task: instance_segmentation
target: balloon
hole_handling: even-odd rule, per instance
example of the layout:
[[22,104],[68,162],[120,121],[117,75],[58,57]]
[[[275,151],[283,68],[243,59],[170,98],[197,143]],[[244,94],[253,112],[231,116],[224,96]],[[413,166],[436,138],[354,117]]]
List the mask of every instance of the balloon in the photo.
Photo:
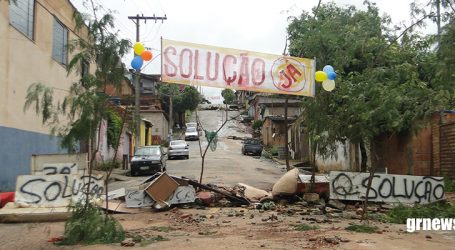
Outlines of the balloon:
[[143,58],[142,60],[141,56],[135,56],[131,63],[132,68],[134,68],[136,70],[140,70],[143,64]]
[[333,80],[326,80],[324,81],[323,81],[322,85],[323,89],[330,92],[331,91],[335,88],[335,81]]
[[145,49],[143,44],[139,42],[136,42],[133,47],[134,51],[135,54],[137,55],[141,55],[144,51]]
[[324,65],[323,71],[327,73],[327,74],[331,72],[334,72],[334,68],[330,65],[326,65],[325,67]]
[[327,74],[323,71],[317,71],[315,74],[315,80],[321,82],[322,82],[327,79]]
[[141,58],[145,61],[147,61],[151,60],[153,55],[152,56],[152,52],[147,50],[147,51],[142,52],[141,56],[140,54]]
[[327,72],[328,79],[331,80],[335,80],[335,79],[337,75],[335,72],[329,72],[328,74]]

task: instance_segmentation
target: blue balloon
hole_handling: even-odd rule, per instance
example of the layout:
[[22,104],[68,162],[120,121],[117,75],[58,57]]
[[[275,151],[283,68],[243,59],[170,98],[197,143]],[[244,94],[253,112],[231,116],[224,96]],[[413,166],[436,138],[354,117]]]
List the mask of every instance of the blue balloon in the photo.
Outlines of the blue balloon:
[[331,80],[335,80],[335,79],[337,75],[336,73],[332,71],[332,72],[327,73],[328,79]]
[[140,70],[143,64],[143,58],[142,60],[141,56],[135,56],[132,61],[131,64],[132,68],[136,70]]
[[323,71],[327,73],[327,74],[331,72],[334,72],[334,68],[330,65],[326,65],[325,67],[324,65]]

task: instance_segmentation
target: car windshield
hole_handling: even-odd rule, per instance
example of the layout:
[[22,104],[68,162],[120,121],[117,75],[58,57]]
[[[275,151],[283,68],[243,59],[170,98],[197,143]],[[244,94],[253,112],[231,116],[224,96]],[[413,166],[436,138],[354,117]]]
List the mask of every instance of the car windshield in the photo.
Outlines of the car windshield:
[[186,126],[189,127],[196,127],[197,125],[197,123],[186,123]]
[[149,148],[140,148],[136,151],[135,155],[138,156],[155,156],[160,155],[160,149],[157,147],[151,147]]
[[245,143],[246,144],[258,145],[261,143],[257,140],[246,140]]
[[189,127],[188,129],[187,127],[187,132],[196,132],[196,128],[194,127]]
[[172,146],[185,145],[186,147],[186,142],[182,140],[177,140],[175,141],[171,141],[170,144]]

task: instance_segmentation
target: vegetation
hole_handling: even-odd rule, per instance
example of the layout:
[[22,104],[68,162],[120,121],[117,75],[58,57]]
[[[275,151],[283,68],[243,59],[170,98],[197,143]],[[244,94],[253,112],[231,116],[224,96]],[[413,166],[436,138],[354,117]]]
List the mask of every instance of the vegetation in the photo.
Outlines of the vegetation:
[[[76,24],[75,31],[83,33],[87,32],[87,36],[71,41],[67,49],[74,54],[67,67],[68,75],[75,72],[81,73],[81,79],[71,85],[67,94],[61,103],[54,99],[54,89],[46,86],[42,83],[34,83],[28,87],[24,110],[34,107],[36,113],[42,116],[42,123],[51,128],[51,133],[60,137],[62,146],[70,152],[75,152],[81,143],[86,143],[89,149],[90,157],[88,172],[89,178],[86,190],[90,190],[91,176],[95,158],[100,149],[102,125],[107,123],[107,130],[108,144],[116,150],[113,162],[102,162],[99,167],[106,171],[105,187],[106,197],[108,192],[108,180],[113,168],[118,165],[115,161],[122,131],[127,117],[128,110],[119,111],[110,101],[108,96],[104,93],[109,85],[119,89],[122,83],[127,80],[125,76],[126,70],[121,62],[122,57],[129,51],[131,45],[128,40],[119,39],[116,33],[110,31],[115,29],[113,16],[108,13],[98,19],[97,13],[98,6],[90,1],[94,16],[85,15],[75,12],[73,17]],[[123,237],[123,230],[117,229],[118,225],[106,212],[104,220],[100,219],[99,212],[90,202],[90,195],[87,191],[84,205],[77,205],[65,228],[65,244],[109,242],[116,242]],[[91,64],[96,66],[93,74],[89,69]]]
[[65,225],[64,238],[60,244],[64,245],[85,244],[91,244],[110,243],[121,242],[126,237],[123,229],[119,223],[115,219],[110,216],[106,216],[95,206],[89,203],[87,206],[81,203],[77,203],[71,208],[72,216],[67,221]]
[[222,90],[221,94],[224,100],[223,103],[227,105],[232,104],[234,102],[235,98],[235,94],[233,90],[231,89],[226,89]]
[[257,120],[253,122],[252,127],[255,131],[258,130],[260,130],[261,129],[263,125],[263,121],[261,120]]
[[406,223],[407,218],[455,218],[455,207],[449,203],[443,202],[437,202],[423,205],[416,205],[412,207],[406,206],[401,204],[391,210],[386,214],[386,218],[388,222],[402,224]]
[[445,177],[444,180],[444,191],[447,192],[455,192],[455,181],[450,179],[451,178]]
[[[349,141],[360,145],[362,151],[366,150],[367,145],[375,146],[375,139],[380,135],[386,133],[392,134],[397,133],[405,134],[412,131],[417,123],[435,112],[447,106],[453,91],[435,79],[435,74],[437,61],[435,52],[431,51],[433,37],[422,37],[410,30],[398,35],[398,30],[389,29],[391,22],[390,17],[380,17],[376,6],[366,0],[367,10],[361,11],[352,6],[339,7],[332,3],[322,5],[318,8],[313,9],[313,15],[305,12],[298,18],[294,19],[288,28],[290,43],[289,51],[291,55],[309,58],[317,58],[318,68],[330,63],[335,69],[338,76],[336,89],[332,92],[323,91],[318,84],[315,98],[305,98],[302,103],[304,109],[305,121],[315,149],[324,156],[334,155],[337,141]],[[366,171],[366,153],[362,152],[362,168]]]
[[295,225],[294,228],[297,231],[304,231],[315,230],[319,229],[319,227],[315,225],[301,224],[297,224],[299,225]]
[[361,224],[363,225],[351,225],[345,228],[347,231],[351,231],[363,233],[374,233],[378,231],[378,228],[374,226],[367,225]]
[[182,126],[186,118],[186,111],[193,111],[197,109],[198,105],[202,102],[203,98],[195,87],[191,86],[186,86],[180,91],[178,85],[174,84],[161,84],[158,88],[159,93],[162,97],[161,99],[164,110],[169,110],[170,100],[169,98],[172,97],[173,101],[173,112],[177,113]]

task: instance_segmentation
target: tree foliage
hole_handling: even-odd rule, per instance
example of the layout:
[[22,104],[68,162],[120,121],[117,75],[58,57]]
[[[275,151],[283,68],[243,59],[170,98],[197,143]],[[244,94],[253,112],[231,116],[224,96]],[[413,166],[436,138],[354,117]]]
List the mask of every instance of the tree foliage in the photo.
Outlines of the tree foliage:
[[336,142],[348,140],[354,143],[372,142],[375,137],[383,133],[406,133],[412,131],[415,123],[446,106],[451,94],[438,83],[432,80],[435,76],[436,55],[431,49],[432,39],[420,36],[410,31],[398,35],[396,30],[388,28],[391,22],[390,17],[380,17],[376,6],[366,0],[366,10],[357,10],[354,6],[338,7],[333,3],[321,5],[312,15],[304,11],[299,18],[293,19],[288,28],[290,43],[289,50],[291,55],[310,58],[317,57],[317,68],[330,63],[334,67],[338,75],[336,82],[337,86],[333,92],[326,92],[317,84],[315,98],[305,98],[302,103],[307,127],[319,152],[326,156],[334,153]]
[[235,94],[233,90],[231,89],[226,89],[222,90],[221,94],[224,100],[223,103],[226,104],[231,104],[233,103],[235,98]]

